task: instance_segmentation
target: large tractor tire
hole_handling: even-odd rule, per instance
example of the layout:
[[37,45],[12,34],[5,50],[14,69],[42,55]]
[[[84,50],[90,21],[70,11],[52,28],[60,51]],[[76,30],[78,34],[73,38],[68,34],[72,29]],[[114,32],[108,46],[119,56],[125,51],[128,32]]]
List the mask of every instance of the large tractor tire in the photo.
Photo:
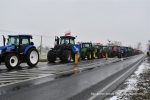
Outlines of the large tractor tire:
[[12,54],[8,54],[5,59],[5,63],[6,67],[10,70],[16,68],[18,66],[19,62],[18,56],[14,53],[10,53]]
[[81,55],[81,59],[84,60],[85,60],[86,56],[86,52],[85,54],[86,51],[82,51],[80,57]]
[[87,55],[86,52],[87,54],[87,48],[82,48],[81,51],[80,55],[82,60],[86,60],[85,59]]
[[147,56],[150,56],[150,53],[148,52],[147,51]]
[[26,58],[27,63],[30,67],[34,67],[38,64],[39,60],[39,54],[37,50],[35,49],[37,48],[31,48],[28,52]]
[[91,54],[93,53],[89,52],[87,54],[87,59],[90,60],[91,60],[92,56]]
[[97,54],[93,51],[91,54],[91,59],[95,59],[96,55]]
[[81,56],[81,59],[84,60],[85,60],[85,56]]
[[54,63],[56,61],[56,57],[52,50],[50,50],[47,55],[47,58],[50,63]]
[[101,57],[101,53],[99,51],[96,55],[99,60]]
[[69,50],[64,50],[62,55],[61,59],[63,63],[67,63],[70,62],[72,57],[71,56],[71,51]]

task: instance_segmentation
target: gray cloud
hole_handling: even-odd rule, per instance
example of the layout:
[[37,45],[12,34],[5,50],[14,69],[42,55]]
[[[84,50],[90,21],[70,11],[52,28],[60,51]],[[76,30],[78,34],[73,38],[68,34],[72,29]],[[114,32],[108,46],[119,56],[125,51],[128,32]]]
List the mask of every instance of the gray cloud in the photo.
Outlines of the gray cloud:
[[[116,40],[120,41],[125,45],[131,45],[133,46],[137,44],[137,42],[141,42],[145,44],[149,38],[147,34],[150,34],[150,0],[0,0],[0,30],[8,30],[22,33],[43,34],[45,35],[45,39],[44,44],[49,45],[53,45],[53,41],[54,41],[53,37],[56,35],[62,35],[65,31],[70,30],[79,37],[77,41],[90,41],[106,43],[108,39],[111,40]],[[47,34],[49,37],[48,39]]]

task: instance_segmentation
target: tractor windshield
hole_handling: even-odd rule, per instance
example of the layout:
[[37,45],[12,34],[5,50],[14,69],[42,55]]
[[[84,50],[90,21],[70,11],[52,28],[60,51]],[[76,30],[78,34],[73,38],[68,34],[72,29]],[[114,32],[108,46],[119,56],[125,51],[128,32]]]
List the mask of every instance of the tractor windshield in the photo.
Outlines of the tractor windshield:
[[87,48],[91,47],[91,45],[87,43],[83,44],[82,43],[82,47],[86,47]]
[[100,46],[99,45],[95,45],[95,48],[99,48]]
[[106,46],[103,46],[103,50],[105,50],[110,49]]
[[61,40],[60,44],[75,44],[75,43],[74,39],[68,38],[61,38]]
[[14,37],[16,36],[12,37],[8,37],[8,43],[6,44],[11,45],[13,44],[18,45],[19,43],[19,37]]

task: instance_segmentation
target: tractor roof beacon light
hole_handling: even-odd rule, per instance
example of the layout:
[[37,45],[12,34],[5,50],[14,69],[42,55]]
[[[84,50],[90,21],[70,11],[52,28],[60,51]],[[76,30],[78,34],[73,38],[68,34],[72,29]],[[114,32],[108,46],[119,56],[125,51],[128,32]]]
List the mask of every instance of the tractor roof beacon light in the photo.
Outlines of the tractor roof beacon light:
[[71,32],[67,32],[66,31],[65,36],[71,36]]

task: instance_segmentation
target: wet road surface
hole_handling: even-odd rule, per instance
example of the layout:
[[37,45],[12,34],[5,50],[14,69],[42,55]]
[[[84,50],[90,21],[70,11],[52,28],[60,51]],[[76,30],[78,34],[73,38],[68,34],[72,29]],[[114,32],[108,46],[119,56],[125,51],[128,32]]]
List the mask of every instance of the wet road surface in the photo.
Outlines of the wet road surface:
[[61,75],[71,73],[76,69],[74,68],[78,68],[77,70],[81,71],[85,69],[90,68],[96,65],[101,65],[101,66],[106,64],[109,63],[120,60],[117,58],[113,58],[111,59],[110,59],[106,61],[105,59],[89,61],[83,61],[79,63],[81,64],[77,65],[77,66],[71,63],[67,64],[58,64],[60,63],[54,64],[49,64],[45,62],[46,63],[39,63],[37,67],[33,68],[28,68],[27,65],[23,65],[26,66],[21,69],[9,71],[6,71],[6,69],[4,65],[1,66],[1,68],[5,68],[0,70],[2,70],[0,74],[0,87],[1,87],[11,84],[15,84],[21,82],[23,82],[36,79],[47,77],[50,77],[54,79],[55,79],[57,74],[57,76]]
[[[112,61],[110,60],[96,60],[92,63],[93,62],[88,63],[82,62],[80,62],[84,64],[79,64],[78,66],[79,70],[84,68],[89,67],[90,68],[95,67],[93,70],[87,71],[67,77],[56,79],[52,81],[48,81],[41,84],[29,86],[31,88],[28,88],[27,82],[25,88],[15,86],[15,88],[12,88],[8,86],[6,87],[1,87],[0,92],[1,93],[0,100],[63,100],[77,98],[74,100],[83,100],[85,99],[81,99],[81,97],[85,97],[86,100],[89,97],[86,95],[82,95],[82,92],[94,85],[116,73],[124,69],[129,65],[135,62],[139,59],[143,57],[143,55],[138,55],[140,56],[135,56],[123,61],[112,63],[114,59]],[[60,74],[67,70],[67,71],[72,70],[73,70],[74,66],[72,66],[72,64],[66,64],[62,65],[55,65],[50,67],[46,67],[47,65],[42,67],[38,67],[33,69],[26,70],[22,70],[29,73],[32,72],[36,73],[37,70],[37,74],[39,75],[40,71],[42,75],[54,76],[52,75],[56,74],[55,75],[59,73]],[[46,76],[46,79],[51,80],[52,80],[52,77],[48,77]],[[36,80],[34,84],[38,83]],[[20,71],[16,71],[17,73]],[[90,92],[86,91],[89,92],[85,94],[87,94]],[[107,64],[110,63],[112,64]],[[30,74],[29,75],[31,78]]]

